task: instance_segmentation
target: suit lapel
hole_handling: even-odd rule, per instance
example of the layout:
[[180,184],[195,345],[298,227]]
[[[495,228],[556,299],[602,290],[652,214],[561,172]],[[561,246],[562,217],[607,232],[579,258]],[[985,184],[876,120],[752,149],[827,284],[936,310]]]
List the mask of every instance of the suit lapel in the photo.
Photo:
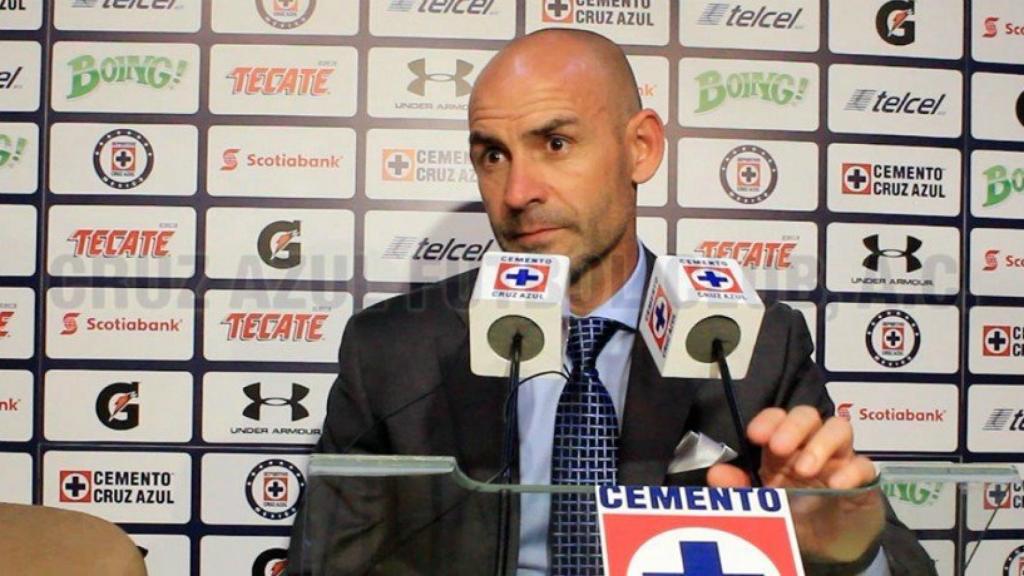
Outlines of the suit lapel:
[[458,282],[457,291],[449,293],[448,300],[459,321],[459,336],[461,344],[455,347],[456,352],[442,362],[441,369],[446,398],[449,405],[456,446],[456,455],[464,472],[477,480],[488,480],[498,472],[501,464],[504,429],[503,411],[507,387],[506,378],[476,376],[471,372],[468,327],[468,301],[476,275],[474,271]]
[[[637,331],[631,353],[631,364],[620,439],[618,480],[620,484],[647,485],[659,485],[663,483],[676,446],[684,433],[693,397],[693,382],[685,379],[662,379],[641,335]],[[654,266],[655,255],[645,249],[647,269],[644,291],[645,296]]]

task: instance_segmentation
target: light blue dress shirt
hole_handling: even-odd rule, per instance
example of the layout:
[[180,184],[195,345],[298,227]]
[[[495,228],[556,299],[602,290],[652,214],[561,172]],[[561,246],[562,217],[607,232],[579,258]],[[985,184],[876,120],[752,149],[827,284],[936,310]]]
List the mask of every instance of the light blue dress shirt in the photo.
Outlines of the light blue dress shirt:
[[[549,484],[555,421],[558,402],[566,380],[557,376],[545,376],[531,380],[520,387],[518,402],[519,464],[520,484]],[[596,367],[602,381],[611,396],[621,428],[633,345],[643,297],[643,290],[647,272],[646,259],[641,246],[636,267],[627,282],[607,301],[591,312],[590,316],[609,318],[631,328],[618,330],[597,357]],[[521,497],[518,565],[517,576],[546,576],[548,567],[548,533],[550,506],[550,496],[537,494],[526,494]],[[890,576],[884,554],[881,550],[863,576]],[[566,374],[571,370],[562,350]]]

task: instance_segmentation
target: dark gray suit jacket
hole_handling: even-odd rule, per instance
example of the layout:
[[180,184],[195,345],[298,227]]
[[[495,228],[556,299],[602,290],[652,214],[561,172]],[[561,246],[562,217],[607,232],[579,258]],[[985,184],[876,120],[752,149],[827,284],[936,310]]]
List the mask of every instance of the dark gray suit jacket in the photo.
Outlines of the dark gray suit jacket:
[[[339,352],[340,372],[329,397],[327,416],[316,452],[430,455],[454,455],[465,472],[476,480],[491,480],[501,469],[503,426],[502,415],[507,389],[505,379],[474,376],[470,371],[467,305],[476,275],[474,270],[383,302],[356,315],[348,322]],[[502,521],[498,497],[488,494],[469,494],[443,479],[433,477],[406,480],[380,479],[312,482],[293,529],[289,572],[295,574],[493,574],[499,556],[514,569],[518,530],[516,505],[507,521]],[[641,337],[634,343],[620,439],[618,473],[620,485],[704,484],[705,470],[667,476],[674,449],[686,431],[696,430],[739,450],[721,381],[661,378]],[[783,304],[767,307],[747,377],[736,382],[739,407],[746,422],[767,406],[811,405],[827,416],[834,411],[819,371],[811,359],[812,343],[803,316]],[[930,574],[932,564],[911,533],[894,519],[882,540],[895,574]],[[653,254],[647,253],[649,271],[653,268]]]

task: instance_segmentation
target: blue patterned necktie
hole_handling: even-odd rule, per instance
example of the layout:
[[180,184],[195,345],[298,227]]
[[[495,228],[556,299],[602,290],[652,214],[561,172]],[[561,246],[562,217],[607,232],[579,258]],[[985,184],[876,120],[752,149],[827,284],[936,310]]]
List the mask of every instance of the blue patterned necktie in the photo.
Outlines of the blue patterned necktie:
[[[551,474],[552,485],[615,485],[618,441],[618,423],[611,397],[599,378],[596,368],[596,358],[620,325],[611,319],[592,317],[571,320],[567,354],[572,363],[572,373],[561,394],[556,412]],[[603,576],[595,502],[592,495],[572,494],[556,494],[552,496],[550,525],[551,576]]]

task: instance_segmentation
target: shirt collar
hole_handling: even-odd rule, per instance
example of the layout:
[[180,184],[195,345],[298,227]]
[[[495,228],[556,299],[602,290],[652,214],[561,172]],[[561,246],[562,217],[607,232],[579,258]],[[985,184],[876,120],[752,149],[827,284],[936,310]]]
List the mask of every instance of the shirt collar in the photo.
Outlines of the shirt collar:
[[634,330],[637,328],[643,295],[643,290],[646,278],[646,259],[642,244],[638,242],[638,255],[637,262],[630,277],[614,295],[589,314],[588,316],[602,317],[614,320]]

